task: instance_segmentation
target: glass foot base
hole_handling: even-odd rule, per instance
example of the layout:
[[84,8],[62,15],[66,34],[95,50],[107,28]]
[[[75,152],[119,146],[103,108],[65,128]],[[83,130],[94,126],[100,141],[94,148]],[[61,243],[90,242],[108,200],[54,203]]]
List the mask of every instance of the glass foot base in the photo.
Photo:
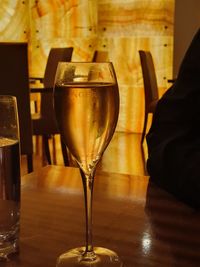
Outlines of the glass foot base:
[[63,254],[58,258],[56,267],[81,267],[79,266],[86,267],[122,267],[124,266],[117,254],[113,251],[105,248],[99,247],[94,247],[94,252],[85,253],[85,248],[83,247],[79,247],[81,248],[77,248],[70,250]]
[[13,256],[11,255],[17,254],[19,251],[19,245],[18,240],[13,240],[5,242],[6,241],[2,242],[1,241],[0,239],[0,262],[3,261],[7,260],[11,257]]

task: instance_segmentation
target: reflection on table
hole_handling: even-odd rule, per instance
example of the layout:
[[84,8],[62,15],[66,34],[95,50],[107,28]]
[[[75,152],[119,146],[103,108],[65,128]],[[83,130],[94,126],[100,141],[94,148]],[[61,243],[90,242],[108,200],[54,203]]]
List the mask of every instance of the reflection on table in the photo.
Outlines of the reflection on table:
[[[150,183],[147,176],[137,176],[103,172],[97,172],[94,187],[94,210],[93,231],[94,245],[105,246],[116,251],[121,257],[127,267],[142,266],[179,266],[183,267],[198,266],[200,261],[199,249],[200,245],[200,214],[176,200],[168,194]],[[68,249],[79,246],[84,245],[84,221],[83,192],[80,175],[78,169],[59,166],[47,166],[34,173],[22,177],[21,233],[20,254],[13,257],[12,261],[5,263],[1,263],[1,266],[40,267],[55,267],[56,259],[60,254]]]

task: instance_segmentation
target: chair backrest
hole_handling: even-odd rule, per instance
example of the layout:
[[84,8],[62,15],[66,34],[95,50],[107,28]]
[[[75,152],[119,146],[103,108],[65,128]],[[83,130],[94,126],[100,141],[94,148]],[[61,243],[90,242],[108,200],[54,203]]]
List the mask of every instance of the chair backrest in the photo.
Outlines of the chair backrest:
[[152,102],[157,101],[159,97],[158,90],[157,80],[155,70],[153,59],[150,51],[146,51],[140,50],[139,52],[142,70],[144,87],[145,95],[145,106],[148,107]]
[[[47,62],[44,75],[44,87],[49,88],[53,88],[54,84],[55,75],[56,75],[57,66],[60,60],[61,61],[65,61],[63,62],[71,61],[72,54],[73,52],[73,48],[71,47],[66,47],[64,48],[51,48],[47,61]],[[53,97],[52,93],[45,93],[41,95],[41,113],[44,118],[45,116],[48,121],[50,117],[51,122],[54,116],[53,103]]]
[[108,61],[108,51],[95,50],[92,60],[92,62],[104,62]]
[[58,62],[61,61],[66,61],[64,62],[71,61],[71,60],[73,49],[72,47],[67,47],[63,48],[51,48],[50,52],[49,53],[46,65],[44,76],[44,87],[53,87],[54,85],[54,80],[57,68]]
[[28,61],[28,47],[27,43],[0,43],[0,95],[11,95],[16,96],[17,100],[19,121],[20,135],[21,150],[21,154],[29,155],[33,153],[32,132],[32,128],[30,106],[30,97],[29,84]]

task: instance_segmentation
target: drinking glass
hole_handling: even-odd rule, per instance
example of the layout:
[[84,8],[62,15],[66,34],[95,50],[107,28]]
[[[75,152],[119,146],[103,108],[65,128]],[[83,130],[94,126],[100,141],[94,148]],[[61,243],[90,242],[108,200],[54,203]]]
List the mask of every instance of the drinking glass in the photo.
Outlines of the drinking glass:
[[86,242],[84,247],[75,248],[68,251],[60,256],[57,261],[57,267],[91,266],[94,267],[104,267],[108,266],[122,267],[123,265],[117,254],[109,249],[100,247],[93,247],[92,236],[92,201],[94,177],[97,164],[100,160],[114,133],[118,119],[119,109],[119,95],[116,77],[112,63],[108,62],[104,63],[74,62],[59,62],[55,79],[54,96],[54,105],[58,126],[63,140],[79,166],[83,184],[85,205],[86,225]]
[[12,96],[7,96],[1,95],[0,98],[0,166],[0,261],[3,259],[7,259],[9,255],[13,253],[18,252],[19,238],[19,228],[20,206],[20,163],[19,140],[19,131],[18,116],[16,98]]

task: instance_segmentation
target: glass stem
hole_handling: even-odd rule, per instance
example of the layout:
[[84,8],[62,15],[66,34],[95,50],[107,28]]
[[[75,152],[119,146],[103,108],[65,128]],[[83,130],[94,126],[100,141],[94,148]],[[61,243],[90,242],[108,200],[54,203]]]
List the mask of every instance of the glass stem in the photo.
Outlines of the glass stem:
[[85,208],[86,226],[86,240],[84,257],[88,260],[93,260],[95,259],[95,255],[93,250],[92,237],[92,203],[93,193],[94,175],[94,171],[92,171],[89,175],[85,174],[80,168],[82,179],[84,191]]

